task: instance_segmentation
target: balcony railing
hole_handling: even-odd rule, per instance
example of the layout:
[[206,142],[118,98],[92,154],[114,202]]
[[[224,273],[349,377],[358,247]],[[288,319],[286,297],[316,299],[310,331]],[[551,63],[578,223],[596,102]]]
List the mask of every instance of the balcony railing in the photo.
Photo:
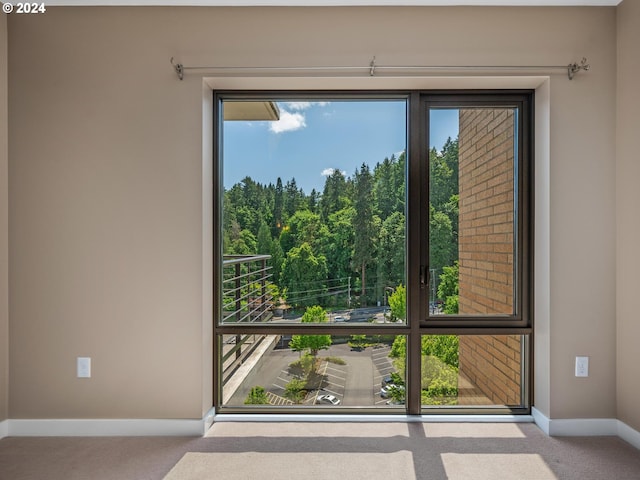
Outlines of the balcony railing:
[[223,259],[223,288],[222,323],[261,322],[268,321],[272,315],[273,300],[267,288],[267,284],[272,275],[271,267],[266,265],[271,255],[254,255],[250,256],[232,255],[225,255]]
[[[269,281],[272,276],[271,267],[266,264],[271,255],[224,255],[223,260],[222,299],[222,324],[229,324],[267,322],[272,318],[273,300],[268,288]],[[224,336],[223,353],[223,384],[227,383],[265,339],[265,335],[239,334],[230,336]]]

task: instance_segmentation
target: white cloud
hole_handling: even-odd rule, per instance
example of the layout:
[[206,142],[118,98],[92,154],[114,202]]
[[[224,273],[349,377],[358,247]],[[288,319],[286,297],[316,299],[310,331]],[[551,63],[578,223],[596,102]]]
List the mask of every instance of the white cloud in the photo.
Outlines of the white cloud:
[[269,127],[270,131],[274,133],[280,133],[290,131],[294,131],[306,127],[306,123],[305,118],[302,114],[298,113],[292,113],[282,110],[281,111],[280,118],[278,121],[270,122]]
[[269,130],[274,133],[279,133],[298,130],[306,127],[306,116],[302,113],[298,113],[314,106],[325,106],[329,104],[329,102],[286,102],[280,104],[280,120],[269,123]]
[[311,102],[286,102],[286,107],[294,111],[299,111],[307,109],[311,106]]
[[313,106],[317,106],[322,107],[327,106],[330,102],[308,102],[304,101],[302,102],[286,102],[285,104],[288,109],[295,111],[302,111],[307,109]]
[[[321,173],[322,176],[331,176],[335,171],[335,169],[333,168],[325,168]],[[340,172],[344,175],[346,175],[346,171],[342,171]]]

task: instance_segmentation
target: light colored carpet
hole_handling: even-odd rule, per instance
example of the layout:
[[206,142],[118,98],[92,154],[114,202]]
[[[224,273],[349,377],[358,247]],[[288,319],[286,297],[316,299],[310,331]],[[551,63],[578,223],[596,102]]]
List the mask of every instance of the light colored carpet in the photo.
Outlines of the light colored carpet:
[[375,479],[424,480],[640,480],[640,451],[616,437],[548,437],[532,424],[395,423],[216,423],[205,438],[145,437],[7,438],[0,440],[0,480],[7,480],[245,480],[292,479],[371,480]]
[[195,480],[213,478],[232,480],[292,478],[326,479],[351,479],[355,478],[384,479],[416,479],[410,452],[385,453],[383,458],[379,453],[268,453],[246,452],[241,454],[233,453],[189,453],[184,456],[165,478],[165,480]]

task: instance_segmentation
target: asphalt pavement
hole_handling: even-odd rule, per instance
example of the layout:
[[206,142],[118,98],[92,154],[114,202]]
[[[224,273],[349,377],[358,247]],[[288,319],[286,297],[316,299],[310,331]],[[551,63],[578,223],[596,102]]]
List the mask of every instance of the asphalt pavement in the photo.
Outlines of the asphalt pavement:
[[[342,406],[362,406],[366,407],[377,406],[386,406],[386,400],[379,396],[382,378],[393,371],[393,366],[388,354],[390,349],[389,345],[368,347],[360,351],[352,350],[348,344],[337,344],[319,352],[318,357],[324,359],[328,357],[343,359],[344,365],[330,361],[322,360],[317,371],[324,377],[320,390],[309,392],[304,404],[313,405],[318,395],[331,394],[340,400]],[[246,376],[228,402],[227,406],[239,406],[244,404],[244,400],[252,387],[259,385],[276,396],[283,397],[286,385],[295,377],[295,372],[288,366],[300,358],[300,354],[284,348],[266,351]]]

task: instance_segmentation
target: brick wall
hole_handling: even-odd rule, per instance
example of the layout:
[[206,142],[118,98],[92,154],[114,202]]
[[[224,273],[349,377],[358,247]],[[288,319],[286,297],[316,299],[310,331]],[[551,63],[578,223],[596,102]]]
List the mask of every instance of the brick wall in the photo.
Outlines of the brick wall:
[[459,356],[460,362],[459,399],[458,403],[462,405],[486,404],[501,405],[521,405],[521,399],[521,350],[520,337],[516,335],[479,335],[477,336],[460,336],[460,343]]
[[[483,109],[460,109],[459,156],[459,208],[459,314],[513,314],[514,240],[513,216],[514,205],[514,113],[507,109]],[[483,397],[487,403],[499,405],[520,405],[521,353],[520,337],[516,335],[504,336],[460,336],[460,375],[459,404],[484,403],[478,400]]]

